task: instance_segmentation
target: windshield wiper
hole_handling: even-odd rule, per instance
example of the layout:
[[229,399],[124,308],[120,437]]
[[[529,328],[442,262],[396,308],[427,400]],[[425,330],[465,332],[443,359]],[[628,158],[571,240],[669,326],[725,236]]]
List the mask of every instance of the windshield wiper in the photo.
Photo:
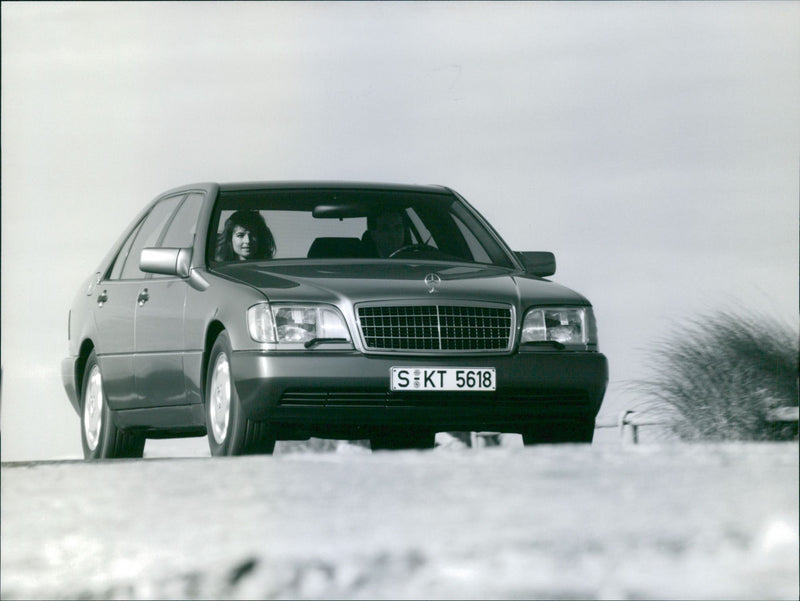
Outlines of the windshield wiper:
[[332,343],[345,343],[349,340],[345,338],[314,338],[304,343],[305,348],[311,348],[319,344]]

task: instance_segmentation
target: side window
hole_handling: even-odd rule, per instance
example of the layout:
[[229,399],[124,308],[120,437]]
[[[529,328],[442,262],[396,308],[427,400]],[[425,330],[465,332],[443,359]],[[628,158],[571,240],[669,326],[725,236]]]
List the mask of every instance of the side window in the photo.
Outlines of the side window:
[[128,253],[121,275],[121,279],[143,279],[147,275],[139,269],[139,260],[142,248],[151,247],[155,245],[166,223],[182,197],[177,196],[168,198],[156,204],[148,215],[137,233]]
[[144,220],[141,220],[129,235],[120,250],[116,257],[108,279],[115,280],[120,279],[122,271],[126,258],[129,254],[130,248]]
[[[202,194],[190,194],[183,202],[168,225],[162,240],[157,246],[167,248],[184,248],[193,246],[197,221],[203,198]],[[151,277],[155,279],[169,278],[169,275],[152,274]]]
[[168,227],[164,237],[159,246],[167,248],[184,248],[193,246],[197,222],[202,205],[203,195],[199,193],[195,193],[188,196],[181,205],[172,221]]

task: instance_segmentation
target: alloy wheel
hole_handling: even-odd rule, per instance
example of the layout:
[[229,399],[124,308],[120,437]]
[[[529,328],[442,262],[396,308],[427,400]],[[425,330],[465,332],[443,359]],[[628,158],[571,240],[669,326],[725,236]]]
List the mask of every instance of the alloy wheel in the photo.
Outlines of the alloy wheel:
[[230,417],[231,397],[231,387],[229,363],[225,353],[220,353],[217,357],[212,374],[212,378],[210,387],[209,412],[212,432],[215,442],[220,445],[224,443],[227,436]]
[[102,417],[104,401],[103,396],[102,378],[98,365],[93,365],[89,374],[84,402],[84,431],[88,448],[92,451],[96,450],[99,440],[102,424]]

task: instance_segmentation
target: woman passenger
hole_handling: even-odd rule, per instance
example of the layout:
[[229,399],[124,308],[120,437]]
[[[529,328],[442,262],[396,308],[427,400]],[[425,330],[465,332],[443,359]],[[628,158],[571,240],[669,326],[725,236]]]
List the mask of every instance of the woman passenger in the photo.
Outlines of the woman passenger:
[[218,235],[216,261],[226,261],[270,259],[274,256],[276,249],[274,238],[264,219],[258,211],[252,210],[241,210],[235,212],[226,220],[223,231]]

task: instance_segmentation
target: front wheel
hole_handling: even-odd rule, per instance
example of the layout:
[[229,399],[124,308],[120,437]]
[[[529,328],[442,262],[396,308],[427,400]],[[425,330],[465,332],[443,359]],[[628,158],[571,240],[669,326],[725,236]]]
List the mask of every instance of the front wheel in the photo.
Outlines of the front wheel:
[[539,424],[532,426],[522,433],[523,441],[526,446],[540,444],[575,443],[581,443],[586,444],[592,442],[595,428],[595,420],[589,418],[567,422],[550,424]]
[[221,332],[217,338],[210,352],[206,382],[205,412],[210,452],[214,456],[225,456],[249,454],[269,454],[273,452],[276,441],[274,434],[268,424],[251,421],[245,417],[232,379],[230,366],[231,346],[227,333]]
[[85,459],[90,460],[114,458],[142,458],[146,440],[144,436],[128,433],[117,428],[113,423],[105,395],[102,375],[94,350],[87,359],[81,395],[81,433],[83,450]]
[[387,428],[373,433],[370,439],[371,448],[373,451],[382,450],[401,450],[416,449],[421,450],[434,448],[435,442],[435,432],[424,430],[414,430]]

